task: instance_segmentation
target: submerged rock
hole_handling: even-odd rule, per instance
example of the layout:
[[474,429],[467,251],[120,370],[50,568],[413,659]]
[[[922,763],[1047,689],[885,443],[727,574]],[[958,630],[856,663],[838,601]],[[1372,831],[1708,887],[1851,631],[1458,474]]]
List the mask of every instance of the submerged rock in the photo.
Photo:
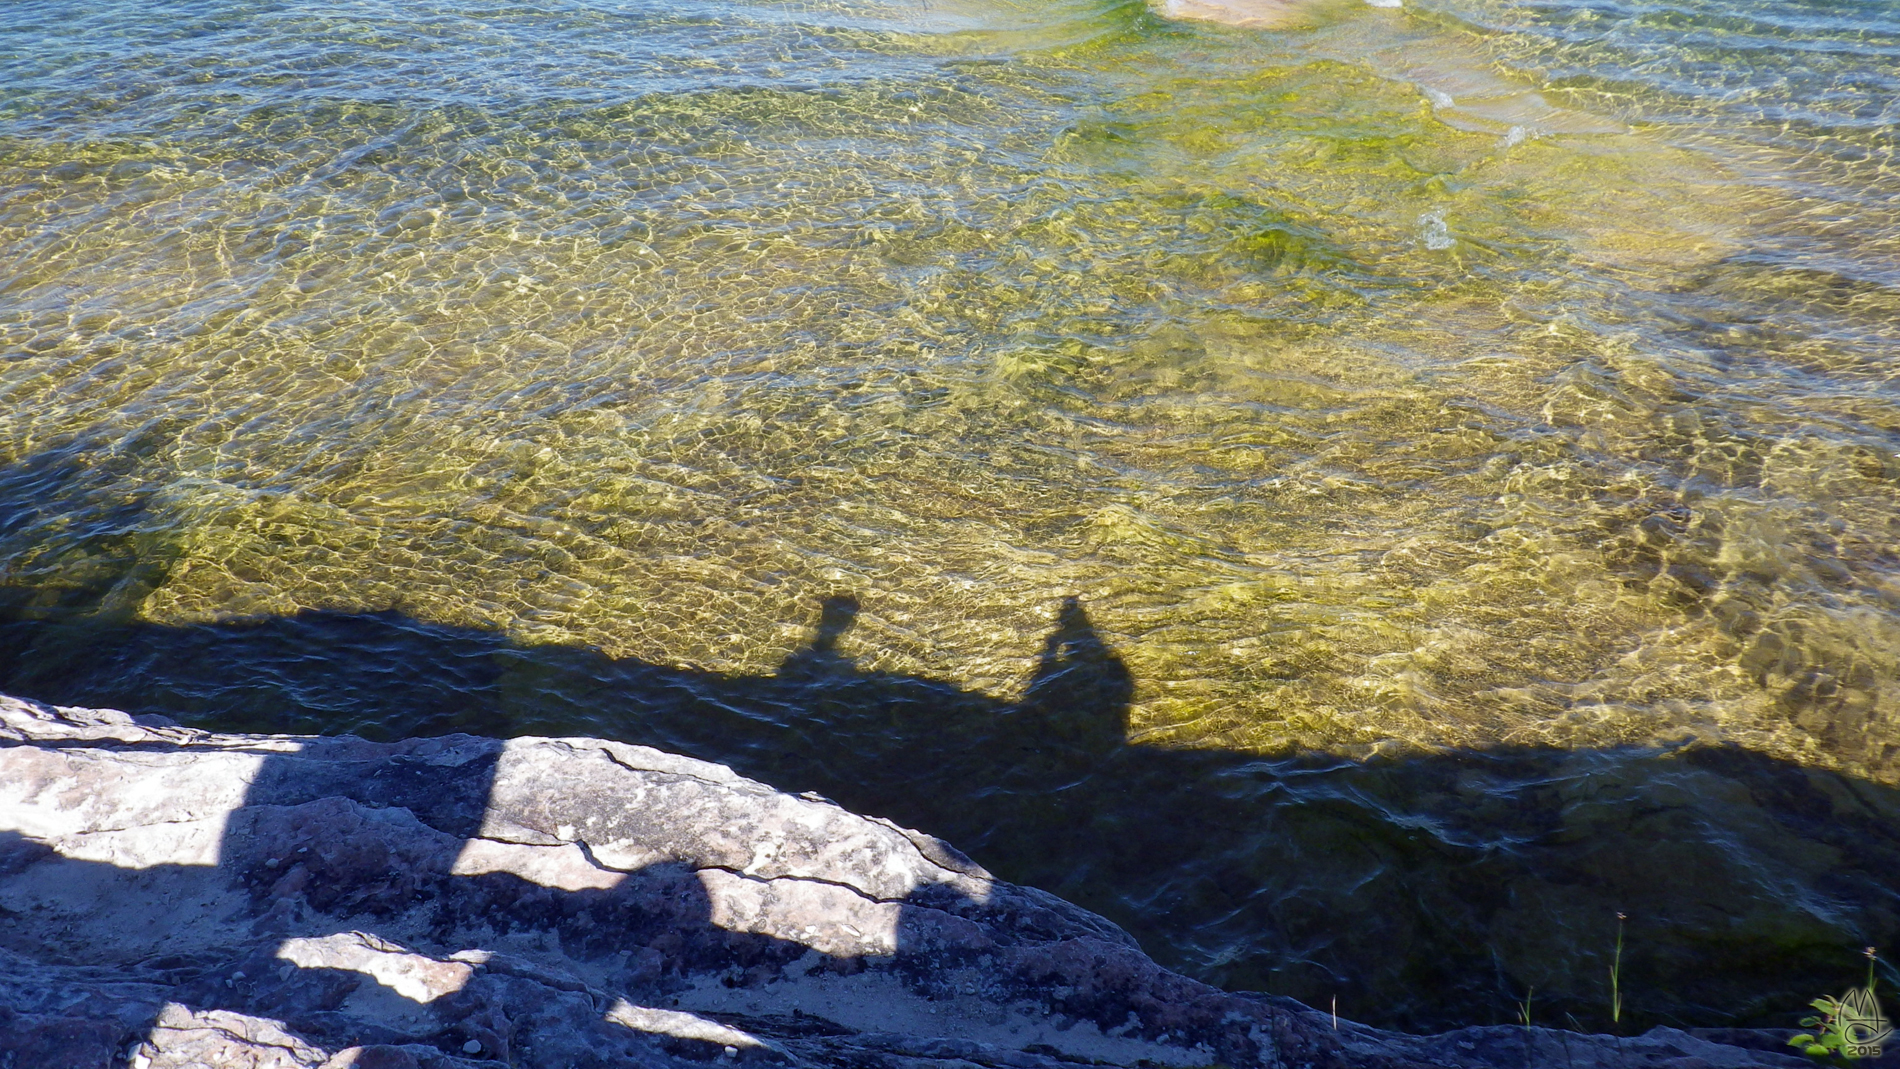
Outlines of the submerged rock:
[[[1269,29],[1281,27],[1295,22],[1309,14],[1314,5],[1310,0],[1159,0],[1155,8],[1162,17],[1216,22],[1243,27]],[[1389,6],[1386,2],[1374,6]]]
[[578,1067],[738,1062],[868,1069],[1059,1069],[1062,1065],[1177,1066],[1725,1066],[1806,1064],[1661,1028],[1635,1040],[1499,1026],[1418,1038],[1364,1028],[1281,998],[1225,993],[1160,968],[1111,922],[1042,892],[998,881],[946,843],[810,796],[786,795],[713,764],[595,739],[486,739],[459,735],[382,744],[347,738],[213,734],[105,710],[60,709],[0,696],[0,1067],[274,1067]]

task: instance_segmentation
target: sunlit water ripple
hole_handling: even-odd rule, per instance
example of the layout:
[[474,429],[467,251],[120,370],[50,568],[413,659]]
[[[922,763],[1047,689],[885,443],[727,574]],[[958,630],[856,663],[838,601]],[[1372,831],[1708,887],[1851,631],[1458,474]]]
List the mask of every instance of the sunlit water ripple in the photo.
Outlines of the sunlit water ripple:
[[[1900,337],[1900,11],[1880,0],[1431,0],[1399,11],[1327,2],[1282,31],[1177,23],[1107,0],[766,2],[11,2],[0,19],[0,688],[40,698],[167,712],[198,723],[272,730],[589,732],[673,746],[944,833],[1004,875],[1055,889],[1125,922],[1159,958],[1218,983],[1292,994],[1369,1020],[1419,1027],[1510,1018],[1531,987],[1551,1017],[1607,1025],[1604,966],[1619,909],[1632,914],[1631,1013],[1638,1022],[1779,1021],[1858,974],[1853,949],[1900,932],[1900,398],[1894,380]],[[1050,632],[1105,638],[1133,686],[1024,694]],[[1048,693],[1101,716],[1071,733],[1081,765],[994,756],[1065,732]],[[831,648],[808,644],[824,597],[857,598]],[[1101,766],[1092,731],[1135,742]]]

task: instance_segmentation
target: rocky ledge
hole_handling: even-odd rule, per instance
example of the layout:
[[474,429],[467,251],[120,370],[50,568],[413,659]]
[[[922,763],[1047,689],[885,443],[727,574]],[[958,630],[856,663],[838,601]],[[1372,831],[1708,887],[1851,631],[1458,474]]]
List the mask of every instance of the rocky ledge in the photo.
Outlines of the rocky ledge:
[[811,796],[789,796],[715,765],[640,747],[589,739],[439,737],[382,744],[351,738],[213,734],[112,711],[58,708],[0,696],[0,1069],[117,1067],[592,1067],[736,1061],[847,1069],[1059,1069],[1067,1065],[1170,1066],[1678,1066],[1804,1065],[1801,1059],[1659,1029],[1634,1039],[1498,1026],[1418,1038],[1365,1028],[1281,998],[1225,993],[1158,967],[1116,925],[1050,895],[999,881],[944,842]]

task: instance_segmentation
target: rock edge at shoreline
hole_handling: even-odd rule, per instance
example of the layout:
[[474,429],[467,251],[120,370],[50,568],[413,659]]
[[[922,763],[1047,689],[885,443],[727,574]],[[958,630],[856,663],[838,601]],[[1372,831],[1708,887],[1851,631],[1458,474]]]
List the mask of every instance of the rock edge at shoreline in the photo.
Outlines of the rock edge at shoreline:
[[394,1069],[504,1065],[553,1069],[739,1061],[848,1069],[1058,1069],[1065,1065],[1281,1067],[1796,1066],[1804,1059],[1659,1028],[1633,1039],[1494,1025],[1420,1038],[1366,1028],[1284,999],[1226,993],[1160,968],[1111,922],[1047,894],[996,880],[948,844],[814,797],[784,794],[712,764],[606,740],[448,736],[377,744],[354,738],[214,734],[107,710],[64,709],[0,696],[0,1069],[205,1066]]

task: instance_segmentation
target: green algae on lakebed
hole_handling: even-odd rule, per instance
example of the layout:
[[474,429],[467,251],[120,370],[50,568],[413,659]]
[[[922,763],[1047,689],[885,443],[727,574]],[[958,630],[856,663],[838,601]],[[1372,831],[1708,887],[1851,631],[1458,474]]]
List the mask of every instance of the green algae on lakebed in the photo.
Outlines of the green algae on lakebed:
[[[1626,754],[1723,744],[1869,792],[1900,785],[1896,352],[1900,297],[1891,115],[1900,29],[1876,7],[1436,4],[1400,11],[1325,5],[1283,32],[1165,23],[1135,4],[715,4],[688,10],[628,3],[337,5],[306,11],[236,0],[185,15],[116,2],[17,5],[0,18],[0,570],[14,642],[0,684],[24,695],[330,731],[403,728],[372,688],[325,692],[243,662],[216,679],[165,658],[120,658],[93,672],[60,627],[187,629],[309,613],[395,613],[421,627],[499,635],[529,665],[475,728],[637,734],[633,712],[549,676],[571,651],[734,678],[770,676],[805,642],[819,599],[845,591],[863,606],[837,648],[863,669],[1015,702],[1064,595],[1076,594],[1132,676],[1127,730],[1142,752],[1391,760],[1465,750],[1545,753],[1594,798]],[[1376,945],[1277,942],[1203,886],[1139,903],[1116,898],[1108,863],[1037,878],[1120,919],[1179,911],[1148,948],[1199,975],[1317,998],[1332,984],[1385,990]],[[1415,1023],[1487,1018],[1468,993],[1496,957],[1498,1004],[1558,958],[1586,1015],[1610,892],[1546,874],[1510,908],[1453,927],[1478,946],[1455,1000],[1356,1009]],[[1892,907],[1805,899],[1837,859],[1800,856],[1805,836],[1769,821],[1747,836],[1748,920],[1697,915],[1655,940],[1754,940],[1805,963],[1895,930]],[[718,732],[664,729],[719,760],[775,747],[797,709]],[[1721,854],[1720,806],[1669,831]],[[1248,879],[1267,885],[1273,850],[1235,833]],[[397,648],[351,647],[360,669],[401,677]],[[1512,798],[1552,773],[1537,761],[1496,773]],[[986,864],[1035,868],[1037,828]],[[1773,1013],[1724,999],[1667,1013]],[[1321,845],[1368,833],[1350,823],[1294,840]],[[1642,823],[1636,801],[1589,816]]]

